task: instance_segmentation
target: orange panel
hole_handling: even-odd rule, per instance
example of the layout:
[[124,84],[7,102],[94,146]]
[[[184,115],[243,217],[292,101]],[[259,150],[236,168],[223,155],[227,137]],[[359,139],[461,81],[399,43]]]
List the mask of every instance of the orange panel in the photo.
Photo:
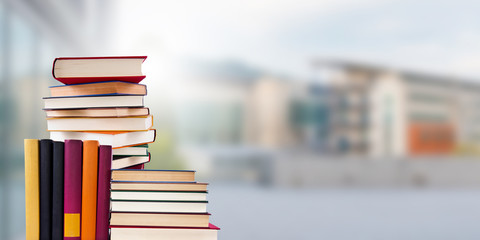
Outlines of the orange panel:
[[449,154],[453,152],[455,144],[455,133],[454,128],[452,124],[444,123],[412,123],[408,128],[408,141],[409,151],[410,155],[426,155]]

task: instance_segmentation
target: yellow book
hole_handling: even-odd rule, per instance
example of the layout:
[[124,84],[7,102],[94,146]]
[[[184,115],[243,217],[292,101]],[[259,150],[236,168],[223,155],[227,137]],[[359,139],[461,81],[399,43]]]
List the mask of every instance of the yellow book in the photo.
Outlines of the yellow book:
[[39,141],[36,139],[24,139],[25,163],[25,199],[26,207],[25,211],[26,215],[26,240],[39,240]]

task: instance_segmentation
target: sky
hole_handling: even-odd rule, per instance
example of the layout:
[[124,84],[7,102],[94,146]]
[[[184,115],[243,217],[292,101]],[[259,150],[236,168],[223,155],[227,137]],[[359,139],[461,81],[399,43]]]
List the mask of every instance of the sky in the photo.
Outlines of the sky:
[[220,61],[235,60],[273,74],[283,74],[296,78],[309,78],[312,73],[311,60],[329,58],[352,60],[390,67],[466,77],[480,78],[480,13],[480,1],[458,1],[426,0],[422,1],[402,0],[383,1],[375,0],[363,1],[359,0],[353,1],[262,0],[228,1],[217,0],[189,1],[121,0],[114,8],[116,27],[112,29],[116,44],[112,46],[116,53],[144,53],[163,61],[197,59],[208,61]]

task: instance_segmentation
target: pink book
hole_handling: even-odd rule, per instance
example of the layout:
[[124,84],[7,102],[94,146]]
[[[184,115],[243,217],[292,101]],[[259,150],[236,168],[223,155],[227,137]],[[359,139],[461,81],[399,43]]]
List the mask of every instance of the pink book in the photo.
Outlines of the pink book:
[[64,239],[69,240],[80,239],[81,218],[82,186],[82,150],[83,144],[81,140],[65,140],[64,155]]
[[98,176],[97,195],[97,204],[96,227],[96,240],[109,240],[109,221],[110,199],[110,184],[111,176],[112,154],[112,147],[107,145],[100,145],[99,148]]

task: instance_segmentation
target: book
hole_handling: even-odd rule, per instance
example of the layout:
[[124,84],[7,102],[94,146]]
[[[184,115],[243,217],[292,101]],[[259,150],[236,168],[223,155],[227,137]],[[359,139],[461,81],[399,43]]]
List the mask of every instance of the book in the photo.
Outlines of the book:
[[208,227],[210,214],[208,213],[164,213],[142,212],[112,212],[110,221],[111,225],[122,226],[154,226],[162,227],[160,226],[169,227]]
[[195,171],[185,170],[127,170],[124,169],[120,170],[112,170],[112,180],[131,181],[162,181],[183,182],[193,182],[195,179]]
[[26,228],[26,240],[38,240],[40,236],[40,212],[39,179],[39,141],[36,139],[24,139],[24,149],[25,171],[25,206]]
[[118,148],[113,150],[113,155],[116,156],[143,156],[148,155],[148,145],[146,144],[137,146],[130,147]]
[[147,131],[125,132],[66,132],[50,131],[50,138],[56,141],[65,141],[66,139],[89,140],[98,140],[100,145],[110,145],[114,148],[119,148],[128,146],[141,145],[154,142],[156,137],[156,129],[151,129]]
[[50,93],[51,97],[83,96],[100,95],[105,95],[109,94],[113,95],[120,94],[147,95],[147,89],[145,85],[126,82],[116,81],[109,81],[107,82],[101,82],[78,84],[69,85],[51,86],[50,89]]
[[128,117],[141,116],[145,116],[149,115],[149,108],[136,107],[126,108],[121,108],[113,107],[111,108],[96,108],[74,109],[67,109],[49,110],[45,110],[47,118],[75,117],[92,117],[90,118],[99,117]]
[[216,240],[219,228],[212,224],[209,224],[209,227],[205,228],[201,228],[171,227],[149,227],[127,226],[115,226],[113,225],[110,227],[111,231],[111,240],[131,240],[133,235],[136,239],[149,240],[164,239],[187,240],[193,239],[198,240]]
[[47,119],[47,130],[50,131],[144,131],[150,129],[153,125],[153,119],[151,115],[144,117],[138,117],[116,118],[53,118]]
[[144,164],[142,164],[144,163],[140,164],[124,168],[125,169],[131,169],[140,170],[144,169]]
[[44,97],[44,110],[57,109],[81,109],[90,108],[127,107],[144,107],[144,95],[119,95],[121,94],[113,96],[109,95],[100,95],[84,97],[85,96],[69,97]]
[[53,153],[52,186],[52,240],[63,240],[63,233],[64,227],[63,223],[64,205],[64,142],[53,141]]
[[83,143],[79,140],[65,140],[64,171],[64,239],[74,239],[78,240],[80,239],[82,198],[82,147]]
[[164,191],[207,191],[208,183],[184,182],[173,182],[151,181],[118,181],[114,180],[111,184],[111,190],[141,190]]
[[135,212],[172,212],[181,213],[179,212],[188,213],[206,213],[207,201],[164,201],[142,200],[118,200],[111,198],[111,207],[112,211]]
[[164,191],[142,190],[111,190],[111,198],[119,200],[144,200],[167,201],[207,201],[207,191],[202,192],[180,191]]
[[92,140],[83,141],[83,158],[82,181],[82,200],[81,223],[81,239],[86,240],[95,239],[96,223],[97,191],[97,183],[98,161],[98,141]]
[[120,169],[129,167],[141,164],[146,163],[150,161],[150,154],[149,154],[145,156],[131,156],[127,157],[123,156],[119,157],[114,157],[112,163],[112,169]]
[[99,146],[98,174],[97,197],[96,229],[96,240],[109,240],[109,221],[110,199],[110,186],[111,172],[112,154],[112,150],[111,146],[103,145]]
[[39,146],[40,156],[39,161],[40,177],[39,175],[40,187],[40,239],[52,239],[52,197],[53,196],[52,189],[52,181],[53,149],[53,141],[49,139],[43,139],[39,141]]
[[97,82],[115,80],[138,83],[145,78],[141,71],[141,66],[146,57],[146,56],[127,56],[125,57],[72,57],[56,58],[53,64],[52,73],[55,79],[65,84],[73,84],[93,82]]

